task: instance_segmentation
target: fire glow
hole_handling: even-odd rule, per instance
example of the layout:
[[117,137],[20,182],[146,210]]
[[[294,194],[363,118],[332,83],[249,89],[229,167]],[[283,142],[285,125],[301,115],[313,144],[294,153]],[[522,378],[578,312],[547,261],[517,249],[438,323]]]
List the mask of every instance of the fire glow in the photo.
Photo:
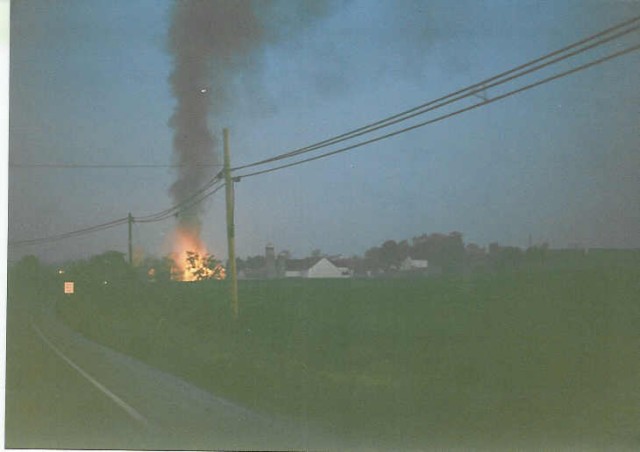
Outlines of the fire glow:
[[171,273],[171,278],[176,281],[195,281],[209,279],[215,279],[220,280],[225,279],[226,275],[225,269],[219,262],[211,266],[210,257],[206,245],[198,238],[198,234],[193,233],[183,228],[178,228],[173,239],[173,251],[171,255],[174,263]]

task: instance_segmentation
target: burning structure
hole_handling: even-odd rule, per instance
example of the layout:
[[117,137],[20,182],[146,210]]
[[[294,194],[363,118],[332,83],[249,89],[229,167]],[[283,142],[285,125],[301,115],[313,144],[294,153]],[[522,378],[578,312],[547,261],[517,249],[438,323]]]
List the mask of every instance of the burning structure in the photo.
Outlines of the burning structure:
[[[169,123],[174,132],[173,143],[174,159],[177,164],[177,177],[169,191],[177,206],[190,197],[214,177],[219,162],[216,151],[216,140],[209,127],[209,119],[219,120],[223,112],[228,111],[231,97],[230,91],[241,79],[246,84],[252,78],[246,74],[256,73],[264,46],[287,35],[310,19],[325,14],[328,8],[324,0],[304,1],[284,4],[272,0],[266,1],[184,0],[174,2],[167,49],[173,58],[173,70],[169,79],[176,105]],[[208,253],[200,235],[202,206],[197,203],[180,212],[172,246],[177,264],[183,274],[187,264],[187,250],[202,256]],[[285,10],[290,11],[285,24],[280,17]]]
[[208,253],[206,245],[200,240],[197,234],[177,228],[174,234],[173,240],[173,249],[171,256],[173,264],[171,271],[171,279],[179,281],[196,281],[208,279],[216,279],[221,280],[226,278],[226,269],[212,255]]
[[[169,49],[173,57],[174,65],[170,78],[172,92],[177,102],[169,123],[174,131],[173,145],[174,159],[178,165],[176,179],[170,189],[173,200],[178,205],[186,200],[212,179],[219,163],[215,147],[215,138],[208,127],[209,116],[218,117],[227,98],[226,91],[233,73],[242,65],[260,41],[261,29],[250,2],[234,2],[191,0],[176,2],[173,7],[172,23],[169,33]],[[201,223],[202,205],[196,204],[181,211],[178,217],[178,223],[172,238],[172,258],[175,263],[175,279],[182,280],[203,279],[207,277],[224,278],[224,269],[219,265],[209,268],[211,258],[201,237]]]

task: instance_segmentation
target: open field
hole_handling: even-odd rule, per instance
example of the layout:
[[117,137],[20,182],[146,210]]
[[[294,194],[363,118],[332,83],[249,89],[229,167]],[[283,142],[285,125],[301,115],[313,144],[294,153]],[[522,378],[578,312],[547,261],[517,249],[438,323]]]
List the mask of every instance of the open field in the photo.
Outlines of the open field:
[[640,448],[640,266],[635,258],[623,263],[603,261],[597,265],[572,265],[444,278],[401,280],[305,280],[240,281],[241,316],[236,322],[231,318],[225,284],[214,282],[116,285],[79,289],[75,296],[58,300],[58,313],[68,324],[92,339],[182,377],[214,393],[239,401],[248,407],[319,423],[336,435],[354,440],[365,447],[423,448],[433,446],[523,447]]

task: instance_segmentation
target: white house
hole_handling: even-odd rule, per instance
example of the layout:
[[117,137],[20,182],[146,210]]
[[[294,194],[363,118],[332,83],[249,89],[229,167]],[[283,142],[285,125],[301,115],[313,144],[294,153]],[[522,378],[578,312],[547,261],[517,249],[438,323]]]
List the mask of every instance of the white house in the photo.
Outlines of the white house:
[[317,259],[309,260],[310,259],[292,260],[288,261],[285,273],[285,277],[314,278],[346,278],[351,277],[351,271],[345,267],[338,267],[326,257]]
[[425,271],[428,267],[428,260],[423,260],[413,259],[408,255],[401,263],[399,269],[401,271]]

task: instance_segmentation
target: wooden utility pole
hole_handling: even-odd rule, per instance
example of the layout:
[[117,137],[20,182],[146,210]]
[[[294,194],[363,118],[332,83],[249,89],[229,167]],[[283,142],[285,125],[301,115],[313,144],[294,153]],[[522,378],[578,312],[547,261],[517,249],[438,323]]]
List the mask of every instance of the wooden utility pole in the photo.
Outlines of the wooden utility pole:
[[131,213],[129,213],[128,216],[128,255],[129,265],[132,265],[132,230],[133,218]]
[[234,188],[230,170],[229,131],[227,128],[223,128],[224,154],[224,170],[225,178],[227,231],[228,245],[229,272],[228,277],[231,277],[230,286],[230,292],[233,316],[237,319],[239,310],[238,303],[238,297],[237,276],[235,252],[235,237],[234,214]]

